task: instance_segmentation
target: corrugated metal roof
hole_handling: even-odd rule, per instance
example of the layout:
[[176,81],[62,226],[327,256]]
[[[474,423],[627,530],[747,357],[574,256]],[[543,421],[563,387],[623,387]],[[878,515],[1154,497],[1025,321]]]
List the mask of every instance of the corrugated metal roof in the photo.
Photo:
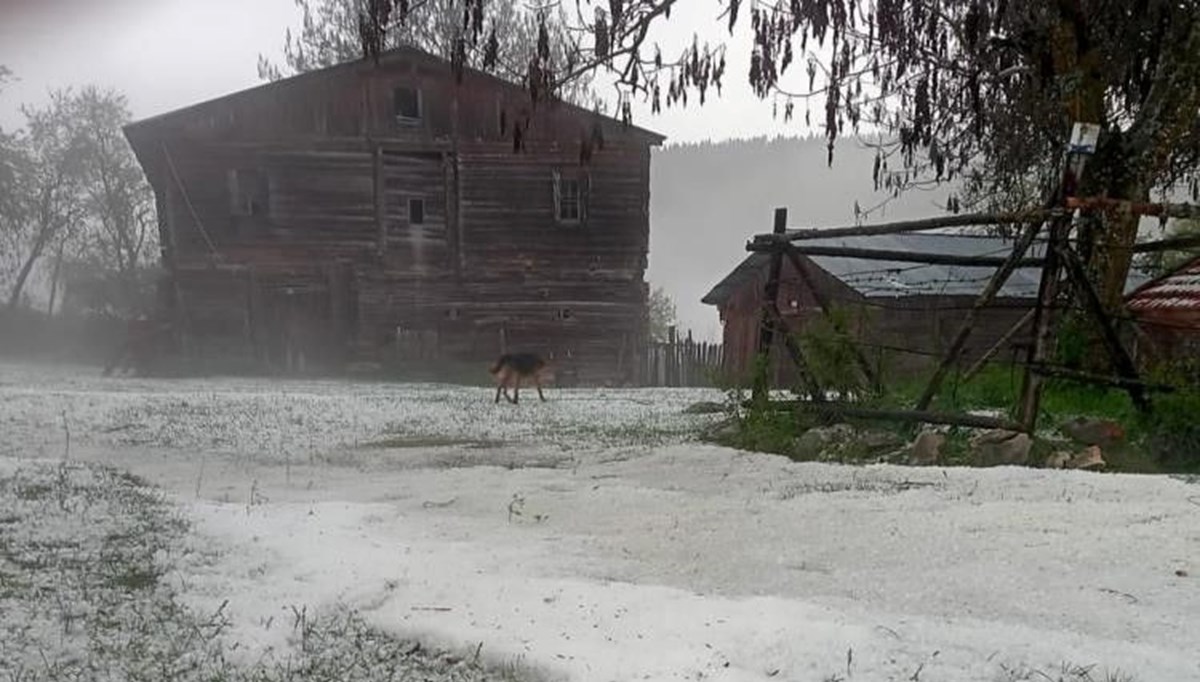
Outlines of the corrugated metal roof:
[[[997,268],[938,265],[825,256],[809,256],[814,263],[865,296],[893,298],[918,295],[951,296],[971,296],[980,294]],[[866,249],[937,253],[950,255],[1003,257],[1012,251],[1014,240],[999,237],[951,234],[902,234],[806,240],[797,245],[841,246]],[[702,299],[704,303],[721,304],[770,261],[768,254],[754,253],[741,263]],[[1018,268],[998,293],[1000,297],[1036,298],[1042,272],[1040,268]],[[1129,292],[1144,282],[1146,277],[1131,271],[1125,290]],[[1037,258],[1044,255],[1045,244],[1038,242],[1029,249],[1027,256]]]
[[[900,297],[914,295],[975,295],[983,290],[997,268],[938,265],[824,256],[810,256],[815,263],[863,295],[870,297]],[[1012,252],[1013,240],[997,237],[910,233],[900,234],[813,240],[799,243],[817,246],[832,246],[913,252],[925,252],[949,255],[1003,257]],[[1013,272],[999,293],[1001,297],[1026,298],[1036,297],[1040,281],[1040,268],[1020,268]],[[1035,243],[1027,253],[1027,257],[1040,257],[1044,252],[1044,245]]]
[[1131,293],[1127,300],[1128,307],[1132,310],[1179,310],[1200,311],[1200,258],[1195,258],[1172,272],[1146,283]]

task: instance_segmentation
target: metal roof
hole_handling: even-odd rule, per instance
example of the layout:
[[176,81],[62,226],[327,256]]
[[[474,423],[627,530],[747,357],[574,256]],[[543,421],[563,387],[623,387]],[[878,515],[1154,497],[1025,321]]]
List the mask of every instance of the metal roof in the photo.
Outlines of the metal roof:
[[[825,256],[808,256],[814,263],[864,296],[874,298],[896,298],[919,295],[948,296],[975,296],[981,292],[995,271],[995,267],[965,267]],[[805,240],[796,245],[832,246],[969,256],[986,256],[1001,257],[1010,254],[1015,240],[1001,237],[932,233],[905,233],[901,234]],[[721,304],[770,261],[769,254],[756,253],[749,256],[703,298],[702,303]],[[997,295],[1003,298],[1033,298],[1037,295],[1041,273],[1039,268],[1016,269]],[[1144,276],[1132,271],[1126,285],[1127,292],[1144,282]],[[1045,244],[1037,241],[1026,255],[1037,259],[1045,254]]]
[[1195,258],[1170,273],[1145,283],[1127,297],[1128,309],[1136,311],[1161,310],[1179,310],[1200,311],[1200,258]]

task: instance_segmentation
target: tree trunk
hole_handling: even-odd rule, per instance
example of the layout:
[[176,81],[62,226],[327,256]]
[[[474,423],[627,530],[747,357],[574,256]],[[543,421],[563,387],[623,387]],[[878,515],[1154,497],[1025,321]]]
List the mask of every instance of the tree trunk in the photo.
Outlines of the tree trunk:
[[40,257],[50,236],[50,230],[43,229],[21,269],[11,291],[7,306],[10,311],[16,309],[20,300],[21,294],[36,262]]
[[65,242],[60,242],[57,251],[51,281],[51,289],[47,313],[48,317],[54,315],[54,309],[57,296],[62,261]]

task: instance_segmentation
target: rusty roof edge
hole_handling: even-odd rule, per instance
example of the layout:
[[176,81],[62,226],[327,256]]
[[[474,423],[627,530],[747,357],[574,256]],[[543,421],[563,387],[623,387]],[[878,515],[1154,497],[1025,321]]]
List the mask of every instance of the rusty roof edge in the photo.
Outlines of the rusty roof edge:
[[1148,280],[1131,291],[1124,297],[1127,304],[1133,301],[1134,298],[1139,296],[1149,289],[1154,287],[1194,266],[1200,264],[1200,256],[1196,256],[1185,261],[1171,270],[1158,276]]
[[[131,132],[136,134],[183,115],[286,83],[294,83],[327,75],[336,71],[378,67],[403,57],[415,57],[449,69],[451,62],[430,53],[411,46],[402,45],[380,54],[379,64],[372,65],[370,60],[364,58],[347,61],[246,88],[131,122],[122,127],[128,139]],[[668,138],[664,134],[642,127],[626,123],[612,116],[561,100],[557,100],[543,105],[564,106],[576,113],[602,119],[620,126],[642,136],[651,138],[654,145],[660,145]],[[523,87],[487,72],[467,66],[465,71],[507,88],[525,92]]]

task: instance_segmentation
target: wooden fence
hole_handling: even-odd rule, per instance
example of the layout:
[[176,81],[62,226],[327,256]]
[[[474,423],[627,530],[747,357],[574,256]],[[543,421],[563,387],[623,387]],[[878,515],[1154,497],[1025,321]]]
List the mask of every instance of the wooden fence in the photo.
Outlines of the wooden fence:
[[676,387],[707,387],[713,385],[713,379],[722,366],[722,347],[720,343],[694,342],[690,330],[685,338],[680,338],[673,326],[668,331],[668,339],[664,342],[651,342],[647,348],[644,361],[645,373],[643,383],[647,386]]

